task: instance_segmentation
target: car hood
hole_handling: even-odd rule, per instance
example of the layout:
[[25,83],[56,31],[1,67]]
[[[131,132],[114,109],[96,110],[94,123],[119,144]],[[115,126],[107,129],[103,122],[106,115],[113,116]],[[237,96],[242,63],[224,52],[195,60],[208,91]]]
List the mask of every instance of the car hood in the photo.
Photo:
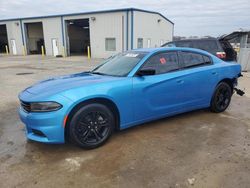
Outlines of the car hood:
[[121,79],[121,77],[106,76],[87,73],[77,73],[79,74],[74,74],[62,76],[54,77],[37,83],[26,89],[24,90],[32,94],[40,94],[45,93],[49,94],[55,93],[59,93],[63,91],[78,87],[82,87],[87,85],[100,83],[112,81],[117,79]]

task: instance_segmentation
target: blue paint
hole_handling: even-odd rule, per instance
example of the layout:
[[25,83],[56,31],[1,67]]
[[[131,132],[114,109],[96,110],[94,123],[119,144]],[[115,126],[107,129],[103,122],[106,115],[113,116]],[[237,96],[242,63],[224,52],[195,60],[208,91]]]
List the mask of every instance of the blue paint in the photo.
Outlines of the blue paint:
[[[240,64],[234,63],[228,63],[223,61],[209,53],[201,50],[188,48],[153,48],[149,49],[132,50],[136,53],[142,52],[147,53],[132,69],[128,75],[120,77],[87,73],[80,73],[52,78],[38,83],[26,89],[19,94],[19,99],[27,103],[38,102],[53,101],[61,104],[63,107],[57,111],[49,112],[26,112],[20,107],[19,114],[22,121],[26,126],[26,132],[28,139],[48,143],[65,143],[64,134],[65,130],[64,125],[64,119],[76,105],[90,99],[104,99],[113,102],[117,107],[120,117],[119,127],[123,129],[149,121],[201,108],[206,108],[210,106],[210,102],[216,87],[219,82],[224,79],[237,79],[241,69]],[[210,57],[213,63],[209,65],[184,69],[180,63],[178,71],[154,75],[144,76],[136,76],[135,74],[148,59],[157,53],[162,52],[168,52],[171,51],[187,51],[202,54]],[[46,136],[40,136],[33,133],[32,128],[40,131]],[[211,74],[217,71],[217,75]]]
[[133,42],[134,32],[134,22],[133,24],[134,20],[134,13],[132,9],[131,11],[131,51],[133,48],[133,44],[134,40]]

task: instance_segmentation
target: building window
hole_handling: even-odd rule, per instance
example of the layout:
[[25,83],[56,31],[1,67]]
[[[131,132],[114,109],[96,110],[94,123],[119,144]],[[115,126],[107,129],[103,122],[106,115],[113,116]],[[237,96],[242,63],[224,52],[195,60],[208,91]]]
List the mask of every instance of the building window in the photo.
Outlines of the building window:
[[137,43],[137,48],[143,48],[143,38],[138,38]]
[[116,39],[114,38],[106,38],[105,41],[105,50],[108,51],[116,51]]

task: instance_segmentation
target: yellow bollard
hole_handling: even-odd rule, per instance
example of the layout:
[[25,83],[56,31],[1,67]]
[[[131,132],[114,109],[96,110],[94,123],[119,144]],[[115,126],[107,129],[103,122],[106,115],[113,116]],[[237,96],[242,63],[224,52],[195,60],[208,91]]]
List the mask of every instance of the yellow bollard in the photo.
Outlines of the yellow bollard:
[[90,59],[91,58],[90,53],[90,47],[89,46],[87,47],[88,59]]
[[5,47],[7,56],[9,53],[8,46],[6,44]]
[[26,54],[25,46],[23,46],[23,56],[27,55]]
[[41,48],[42,56],[46,55],[44,53],[44,46],[42,44]]

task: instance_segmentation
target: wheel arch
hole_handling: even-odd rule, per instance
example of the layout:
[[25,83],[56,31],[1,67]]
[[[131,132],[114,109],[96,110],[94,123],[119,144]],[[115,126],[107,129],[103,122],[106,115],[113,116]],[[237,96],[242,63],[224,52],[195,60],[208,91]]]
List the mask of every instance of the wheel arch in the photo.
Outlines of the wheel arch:
[[215,86],[212,94],[210,100],[210,105],[212,100],[217,87],[220,83],[224,82],[228,84],[230,87],[233,95],[234,87],[234,83],[236,80],[236,78],[224,78],[220,80]]
[[234,83],[236,80],[236,78],[230,78],[232,79],[228,78],[223,78],[225,79],[220,80],[216,86],[217,87],[220,83],[224,82],[228,84],[230,87],[233,94],[234,87]]
[[[228,106],[229,106],[231,100],[232,94],[233,96],[234,87],[234,83],[236,80],[236,78],[225,78],[221,80],[217,83],[217,84],[214,91],[210,101],[210,109],[212,112],[216,112],[217,113],[225,111]],[[229,87],[228,89],[231,89],[231,96],[227,99],[229,99],[229,102],[225,108],[223,106],[223,109],[220,108],[220,106],[218,110],[218,106],[217,106],[213,103],[215,103],[214,101],[217,88],[219,87],[222,82],[225,86],[226,83]]]
[[65,135],[65,140],[68,140],[69,136],[69,125],[72,118],[75,112],[83,106],[86,105],[94,103],[102,104],[109,108],[114,115],[115,119],[115,130],[119,130],[120,128],[120,114],[117,105],[110,99],[109,99],[102,97],[97,97],[95,98],[91,98],[80,102],[75,105],[74,106],[70,111],[68,114],[67,119],[65,123],[65,131],[64,137]]

